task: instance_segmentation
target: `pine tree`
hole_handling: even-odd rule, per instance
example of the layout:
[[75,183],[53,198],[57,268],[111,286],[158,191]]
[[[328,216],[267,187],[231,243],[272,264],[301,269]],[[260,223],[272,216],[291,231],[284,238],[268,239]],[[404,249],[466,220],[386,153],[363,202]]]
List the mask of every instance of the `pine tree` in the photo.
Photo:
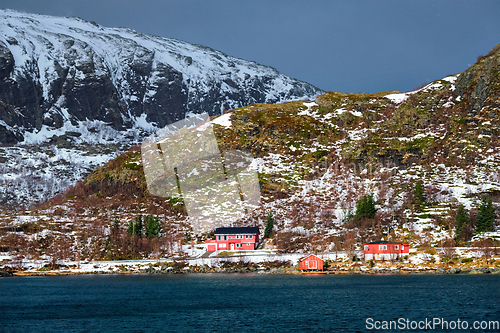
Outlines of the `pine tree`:
[[127,229],[127,233],[130,234],[134,234],[141,238],[142,234],[143,224],[142,218],[142,215],[140,215],[136,217],[135,220],[131,220]]
[[372,194],[369,195],[366,195],[361,199],[357,202],[356,208],[355,219],[360,219],[367,218],[371,219],[374,218],[377,210],[375,207],[375,202]]
[[271,236],[274,224],[274,218],[272,212],[273,211],[270,211],[267,218],[267,221],[264,233],[264,238],[268,238]]
[[415,184],[414,192],[416,199],[422,201],[420,202],[425,202],[425,190],[422,183],[420,181]]
[[463,236],[465,229],[466,231],[469,227],[470,221],[466,211],[463,205],[460,205],[457,211],[456,219],[456,223],[455,240],[457,241],[461,240],[465,240]]
[[423,205],[424,205],[426,199],[425,196],[425,190],[423,185],[420,181],[415,184],[414,192],[415,198],[415,204],[419,211],[420,210],[421,210]]
[[476,232],[484,232],[493,231],[493,223],[496,217],[495,209],[492,204],[492,200],[490,199],[487,201],[483,199],[478,209],[478,213],[476,223]]
[[377,209],[375,207],[375,202],[373,196],[373,194],[370,194],[366,200],[367,201],[366,206],[367,204],[367,211],[369,218],[374,218],[376,214]]
[[148,215],[146,218],[146,232],[147,238],[151,239],[157,237],[158,237],[159,233],[160,233],[161,227],[158,217],[153,217],[152,215]]
[[134,220],[130,220],[129,224],[126,231],[127,231],[128,234],[133,234],[134,232]]

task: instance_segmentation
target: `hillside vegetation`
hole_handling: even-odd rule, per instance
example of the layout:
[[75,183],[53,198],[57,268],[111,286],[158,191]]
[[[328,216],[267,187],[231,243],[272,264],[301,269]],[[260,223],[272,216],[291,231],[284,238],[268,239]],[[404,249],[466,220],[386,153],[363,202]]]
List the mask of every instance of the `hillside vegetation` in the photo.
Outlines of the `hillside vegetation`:
[[[328,92],[317,96],[314,101],[298,101],[276,104],[254,104],[225,112],[231,125],[213,118],[216,137],[221,151],[242,150],[252,152],[258,168],[262,199],[261,207],[232,224],[236,226],[258,225],[263,232],[268,214],[272,211],[275,221],[272,235],[265,245],[274,246],[282,252],[351,251],[365,242],[383,238],[407,242],[429,254],[434,246],[461,245],[484,238],[494,239],[498,236],[500,191],[500,44],[464,72],[434,81],[420,89],[408,93],[384,92],[373,94]],[[56,255],[95,258],[128,258],[172,253],[179,249],[179,244],[204,240],[211,235],[194,233],[182,202],[176,198],[156,198],[148,192],[141,162],[140,148],[136,146],[90,173],[85,179],[43,204],[28,211],[3,212],[0,219],[1,245],[13,253],[20,252],[28,256]],[[147,216],[160,218],[161,230],[154,238],[126,231],[139,216],[145,220]],[[356,214],[357,203],[371,194],[375,204],[374,214]],[[460,228],[456,228],[459,207],[465,212],[467,222],[459,214]],[[487,205],[490,225],[483,228]]]

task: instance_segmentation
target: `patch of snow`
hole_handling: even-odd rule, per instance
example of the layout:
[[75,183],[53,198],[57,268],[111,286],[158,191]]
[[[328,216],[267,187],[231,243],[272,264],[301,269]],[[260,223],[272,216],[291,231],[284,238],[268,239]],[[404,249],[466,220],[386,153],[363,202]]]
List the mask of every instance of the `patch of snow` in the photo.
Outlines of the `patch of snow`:
[[455,83],[458,77],[458,75],[451,75],[453,76],[449,76],[442,79],[442,80],[447,81],[453,84]]
[[222,115],[211,121],[213,123],[211,124],[216,124],[224,127],[229,128],[232,126],[231,117],[231,113],[227,113],[223,115]]
[[158,127],[153,123],[148,122],[146,118],[147,118],[147,115],[145,114],[141,114],[141,116],[136,118],[136,119],[135,123],[136,127],[144,129],[150,132],[152,132],[158,129]]
[[389,99],[396,104],[399,104],[405,101],[410,95],[406,93],[400,93],[396,94],[392,94],[386,95],[384,97]]

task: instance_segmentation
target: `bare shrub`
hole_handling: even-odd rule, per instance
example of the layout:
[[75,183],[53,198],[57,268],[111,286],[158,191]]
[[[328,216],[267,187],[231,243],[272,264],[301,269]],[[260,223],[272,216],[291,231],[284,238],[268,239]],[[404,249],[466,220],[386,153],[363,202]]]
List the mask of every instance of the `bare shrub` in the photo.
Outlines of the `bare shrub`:
[[343,248],[346,252],[348,257],[348,260],[351,262],[353,259],[356,249],[356,234],[354,231],[350,231],[346,236],[344,241],[343,244]]
[[478,248],[482,255],[487,261],[491,259],[495,251],[494,245],[491,239],[484,239],[482,240],[474,243],[474,246]]
[[180,271],[184,269],[184,268],[188,266],[188,263],[186,261],[180,260],[175,260],[172,266],[174,271]]
[[455,249],[455,243],[453,239],[449,238],[442,240],[440,244],[441,248],[441,257],[442,259],[447,258],[451,260],[454,256],[456,252]]
[[432,202],[438,201],[438,197],[440,190],[439,188],[433,185],[429,185],[425,186],[425,197],[427,201]]
[[265,261],[262,265],[263,267],[268,269],[273,268],[279,268],[283,267],[286,268],[290,268],[292,265],[290,261],[288,260],[274,260],[272,261]]

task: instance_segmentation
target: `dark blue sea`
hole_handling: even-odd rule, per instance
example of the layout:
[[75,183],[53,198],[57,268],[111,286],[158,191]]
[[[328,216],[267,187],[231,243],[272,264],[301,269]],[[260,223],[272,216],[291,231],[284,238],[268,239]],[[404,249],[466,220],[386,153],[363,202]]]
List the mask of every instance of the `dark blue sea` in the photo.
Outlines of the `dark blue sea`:
[[[306,276],[250,274],[187,274],[183,275],[96,275],[0,278],[0,332],[305,332],[354,332],[387,331],[382,328],[391,328],[395,331],[414,331],[457,332],[465,330],[452,330],[451,325],[468,325],[467,331],[496,332],[500,330],[483,327],[476,330],[471,329],[474,322],[500,321],[500,275],[310,275]],[[439,320],[448,322],[447,326],[429,326],[429,322]]]

